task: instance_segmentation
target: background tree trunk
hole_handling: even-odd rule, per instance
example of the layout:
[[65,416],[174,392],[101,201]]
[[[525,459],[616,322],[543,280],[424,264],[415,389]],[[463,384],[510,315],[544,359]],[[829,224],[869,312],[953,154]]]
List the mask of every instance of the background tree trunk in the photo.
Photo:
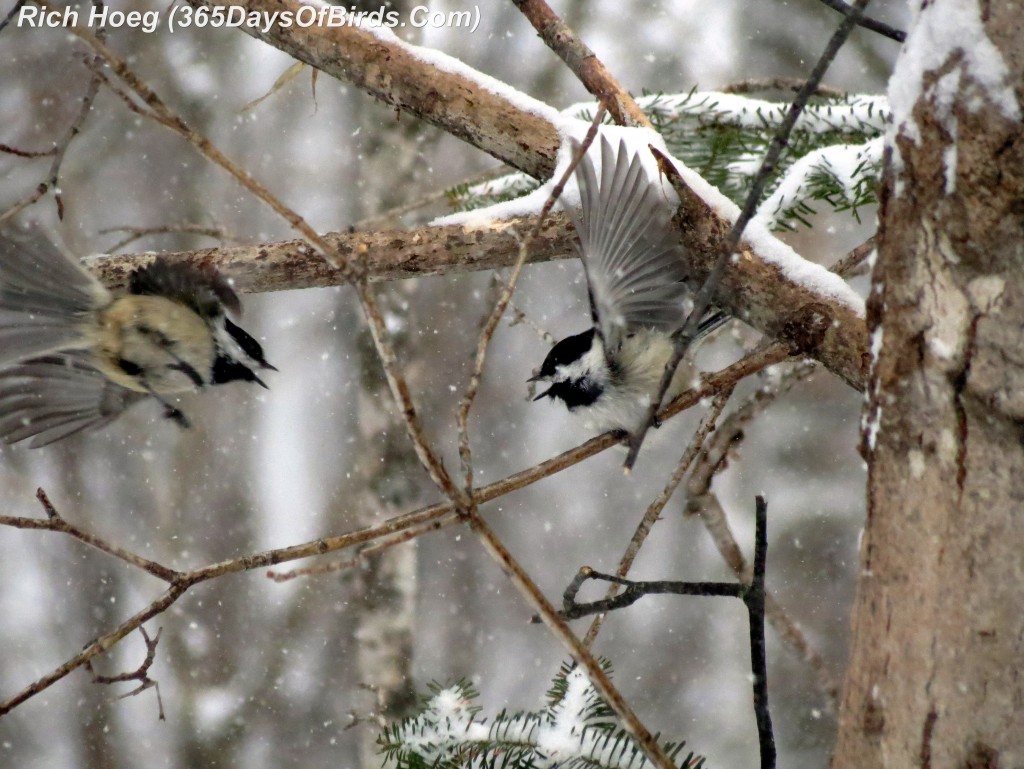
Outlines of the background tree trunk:
[[[924,2],[891,83],[897,141],[887,164],[879,249],[869,310],[874,362],[864,440],[870,467],[868,507],[853,625],[851,660],[847,674],[834,767],[1010,767],[1024,764],[1024,525],[1024,445],[1024,148],[1019,111],[1024,63],[1023,10],[1008,2],[993,2],[977,12],[988,41],[950,15],[941,18]],[[967,49],[951,48],[944,62],[934,55],[938,28],[955,25]],[[1002,79],[997,68],[978,64],[987,55],[1001,55],[1007,71]],[[899,92],[921,94],[899,114]],[[931,45],[933,68],[920,65],[924,45]]]

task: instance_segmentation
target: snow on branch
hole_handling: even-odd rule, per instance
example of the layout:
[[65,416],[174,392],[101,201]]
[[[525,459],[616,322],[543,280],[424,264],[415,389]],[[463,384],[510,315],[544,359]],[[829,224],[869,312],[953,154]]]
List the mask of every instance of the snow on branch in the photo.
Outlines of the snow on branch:
[[[405,43],[388,31],[355,25],[326,26],[274,25],[265,28],[242,27],[247,33],[336,78],[351,83],[397,109],[409,113],[464,140],[508,164],[541,179],[551,175],[560,140],[552,118],[558,112],[439,52]],[[263,14],[294,13],[304,5],[296,0],[239,0],[240,7]],[[194,5],[213,6],[202,0],[189,0]]]
[[759,207],[756,220],[773,229],[789,227],[788,221],[797,220],[809,226],[806,215],[814,212],[808,202],[823,199],[835,210],[850,210],[859,221],[858,209],[875,202],[881,167],[883,143],[880,137],[860,145],[833,145],[810,152],[791,165],[768,198]]
[[[334,76],[350,81],[383,101],[410,112],[484,150],[536,178],[551,178],[563,134],[572,132],[572,123],[534,100],[442,53],[406,44],[392,34],[353,26],[315,27],[272,27],[266,32],[246,28],[249,33]],[[731,309],[760,330],[785,338],[806,354],[821,358],[827,367],[858,389],[863,388],[867,342],[862,303],[836,285],[823,295],[818,288],[831,278],[768,236],[749,239],[744,258],[729,265],[727,277],[713,299],[717,305]],[[698,168],[697,173],[681,172],[675,183],[688,187],[678,217],[688,223],[683,245],[694,255],[695,281],[707,275],[732,224],[728,212],[737,208],[696,174],[704,172]],[[249,10],[297,10],[297,0],[245,0]],[[827,328],[843,328],[842,340],[829,332],[801,332],[815,317]],[[798,287],[793,280],[814,273],[816,279]],[[749,280],[770,280],[773,286],[750,286]],[[727,296],[738,285],[747,288],[739,295]],[[518,250],[512,250],[506,264],[512,263]],[[771,246],[767,255],[760,252],[765,244]]]
[[[876,140],[883,135],[889,111],[885,96],[854,95],[826,99],[808,105],[795,126],[790,146],[770,184],[771,204],[762,204],[762,211],[775,211],[775,215],[764,221],[774,230],[795,229],[796,224],[812,226],[807,217],[815,212],[805,204],[811,200],[823,201],[836,211],[848,210],[856,217],[860,208],[877,203],[877,185],[881,170],[881,144]],[[751,178],[775,129],[784,117],[789,104],[724,93],[692,91],[684,94],[652,95],[637,99],[659,130],[672,154],[712,183],[733,202],[739,204],[748,191]],[[461,212],[523,197],[540,185],[521,171],[476,184],[458,186],[449,191],[449,202]],[[564,110],[562,116],[588,120],[598,105],[583,101]],[[803,180],[802,195],[795,195],[791,173]]]
[[[694,91],[678,94],[651,94],[638,99],[638,103],[648,114],[656,113],[662,118],[691,118],[701,125],[731,126],[759,131],[772,131],[781,125],[789,108],[789,103],[767,101],[738,94],[712,91]],[[884,95],[861,94],[827,99],[806,105],[793,129],[795,133],[838,133],[876,135],[884,131],[889,112],[888,100]],[[564,110],[564,114],[580,116],[595,111],[594,102],[580,102]]]

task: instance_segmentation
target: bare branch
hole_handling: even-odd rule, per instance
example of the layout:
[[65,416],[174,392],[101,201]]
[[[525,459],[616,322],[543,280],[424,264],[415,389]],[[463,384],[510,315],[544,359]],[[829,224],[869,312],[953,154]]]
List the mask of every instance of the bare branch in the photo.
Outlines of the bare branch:
[[40,151],[23,150],[0,142],[0,152],[13,155],[20,157],[29,159],[47,157],[54,155],[57,151],[56,147],[52,147],[48,150]]
[[[104,652],[145,622],[166,610],[192,586],[224,575],[265,568],[289,561],[325,554],[397,534],[413,527],[420,527],[420,534],[464,521],[456,506],[450,501],[429,506],[392,518],[380,525],[287,547],[269,550],[230,559],[176,574],[167,592],[53,671],[47,674],[10,699],[0,702],[0,716],[52,685],[97,655]],[[621,442],[621,436],[610,431],[534,466],[476,489],[472,502],[478,506],[535,483],[601,452]],[[752,354],[716,373],[704,375],[700,385],[681,394],[660,413],[659,418],[666,420],[701,401],[734,386],[742,378],[788,357],[788,349],[782,345],[776,344]],[[19,528],[57,530],[46,520],[0,516],[0,525],[9,525]],[[123,557],[121,549],[95,537],[97,548],[136,565],[134,559],[145,561],[138,556]]]
[[[509,326],[513,327],[521,323],[524,324],[534,332],[540,340],[552,346],[557,343],[558,339],[538,323],[529,316],[515,302],[510,301],[508,307],[512,317],[509,321]],[[506,285],[499,273],[495,272],[492,278],[493,283],[499,291],[504,289]]]
[[44,490],[40,488],[37,492],[37,497],[47,513],[47,519],[30,518],[4,515],[0,515],[0,526],[8,526],[13,528],[51,531],[65,534],[89,546],[104,552],[141,569],[165,582],[172,583],[181,576],[179,572],[111,544],[99,537],[83,530],[60,516],[48,498]]
[[116,251],[137,240],[154,235],[175,234],[201,235],[222,242],[231,241],[239,243],[243,240],[236,235],[232,235],[219,227],[197,224],[182,223],[177,225],[159,225],[146,227],[140,226],[129,226],[105,228],[100,230],[99,234],[106,234],[118,232],[127,233],[125,237],[109,248],[110,252]]
[[404,426],[420,462],[435,484],[449,499],[456,500],[461,498],[461,491],[456,487],[442,461],[432,449],[423,430],[422,422],[416,409],[407,383],[399,367],[397,358],[384,320],[372,289],[364,280],[358,280],[356,286],[378,355],[383,367],[391,394],[400,411]]
[[[691,439],[672,474],[661,492],[648,507],[630,540],[616,570],[616,577],[626,576],[653,526],[694,460],[701,452],[705,440],[715,429],[716,422],[733,392],[731,388],[725,390],[716,396]],[[592,622],[584,638],[584,643],[589,649],[599,632],[605,615],[599,613]],[[606,599],[612,599],[618,591],[618,583],[612,582],[606,595]]]
[[[412,212],[440,202],[449,200],[450,189],[440,189],[432,192],[395,208],[366,217],[352,225],[351,230],[355,232],[359,232],[397,226],[402,217]],[[458,188],[464,186],[473,186],[506,176],[510,172],[508,166],[497,166],[452,186]]]
[[3,19],[0,19],[0,32],[4,29],[19,12],[21,8],[25,5],[26,0],[18,0],[12,7],[10,11],[5,15]]
[[157,696],[159,720],[166,720],[159,688],[158,682],[148,676],[148,672],[154,661],[157,648],[162,631],[162,627],[158,629],[156,636],[151,639],[144,628],[140,625],[139,629],[146,645],[147,651],[144,661],[137,670],[109,676],[96,674],[90,660],[85,663],[86,669],[93,674],[93,682],[100,684],[111,684],[130,681],[139,681],[137,688],[119,696],[118,699],[123,699],[131,696],[135,696],[150,688],[154,688]]
[[[99,77],[93,76],[90,80],[83,95],[78,113],[63,135],[55,144],[52,150],[41,154],[52,155],[53,159],[45,177],[30,193],[4,211],[0,213],[0,225],[39,200],[51,189],[59,190],[55,195],[59,219],[63,217],[63,203],[59,191],[60,170],[66,153],[72,142],[76,138],[89,114],[101,83]],[[20,1],[0,26],[1,30],[22,4]],[[20,151],[14,154],[25,154]]]
[[[722,93],[741,94],[755,93],[764,91],[775,90],[798,92],[804,87],[807,81],[801,78],[781,77],[774,77],[770,78],[750,78],[729,83],[720,89]],[[834,98],[843,98],[849,95],[846,91],[819,83],[815,88],[813,95]]]
[[207,138],[193,129],[177,114],[118,56],[97,36],[83,27],[72,27],[71,31],[94,49],[100,59],[131,91],[141,101],[141,105],[133,101],[131,96],[112,83],[97,62],[93,67],[94,73],[125,101],[130,108],[172,130],[194,147],[208,160],[228,172],[241,185],[272,209],[320,250],[319,256],[340,272],[343,279],[352,281],[358,270],[358,262],[341,260],[336,252],[331,252],[322,239],[299,214],[286,206],[263,185],[229,159]]
[[[670,594],[674,595],[741,598],[748,611],[748,619],[754,710],[758,734],[762,769],[774,769],[776,762],[776,748],[769,709],[765,636],[765,583],[767,548],[767,507],[764,497],[757,495],[755,509],[755,530],[754,566],[750,579],[741,583],[660,581],[632,581],[616,575],[602,574],[584,565],[564,591],[562,616],[573,618],[625,608],[646,595]],[[583,584],[590,579],[602,580],[626,588],[623,592],[615,596],[582,604],[576,603],[576,595]]]
[[4,701],[0,701],[0,718],[27,700],[48,688],[72,672],[108,650],[134,630],[140,627],[146,622],[164,611],[186,592],[188,586],[183,582],[175,582],[162,596],[113,630],[88,644],[78,653],[59,667],[40,678],[12,697]]
[[573,29],[554,13],[544,0],[513,0],[513,2],[534,27],[547,46],[561,58],[591,94],[607,107],[616,123],[620,125],[651,127],[650,121],[626,90],[620,85],[594,53],[578,36]]
[[[634,581],[615,575],[598,572],[587,566],[582,566],[564,591],[562,616],[571,619],[605,613],[628,607],[647,595],[678,595],[712,597],[742,597],[745,591],[745,584],[729,582],[686,582],[666,580]],[[626,588],[623,592],[605,598],[587,602],[583,604],[576,602],[576,594],[587,580],[602,580]]]
[[434,520],[422,526],[407,528],[400,533],[388,538],[383,538],[375,544],[360,549],[354,557],[343,560],[330,561],[303,568],[295,569],[285,572],[267,571],[266,576],[276,582],[281,583],[303,576],[310,576],[336,572],[356,568],[364,564],[371,558],[382,553],[388,549],[420,537],[427,533],[438,530],[446,524],[444,518]]
[[[856,22],[859,26],[882,35],[898,42],[903,43],[906,39],[906,32],[888,24],[869,17],[864,16]],[[842,0],[820,0],[830,8],[844,15],[850,12],[851,6]]]

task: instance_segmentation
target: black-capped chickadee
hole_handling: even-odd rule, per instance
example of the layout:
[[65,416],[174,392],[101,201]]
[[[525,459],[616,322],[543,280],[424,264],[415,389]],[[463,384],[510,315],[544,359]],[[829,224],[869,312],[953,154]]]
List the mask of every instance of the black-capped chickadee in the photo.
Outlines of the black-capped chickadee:
[[9,444],[31,438],[29,447],[40,447],[81,431],[103,427],[136,402],[151,396],[162,404],[166,415],[187,428],[188,420],[165,397],[197,388],[239,380],[266,386],[254,372],[253,368],[271,369],[258,342],[227,316],[240,316],[242,306],[232,287],[218,273],[159,258],[131,273],[126,293],[112,294],[92,274],[64,254],[36,230],[9,229],[0,235],[0,438]]
[[[581,196],[582,216],[569,210],[581,242],[581,257],[587,282],[593,326],[586,331],[560,340],[550,351],[537,374],[527,381],[552,383],[534,401],[546,397],[561,399],[570,412],[583,416],[588,427],[602,430],[617,429],[632,432],[639,428],[673,351],[672,333],[680,329],[693,305],[678,234],[671,227],[672,210],[661,186],[649,177],[638,154],[631,153],[622,140],[616,153],[606,138],[600,137],[600,181],[588,155],[581,158],[575,173]],[[696,339],[706,336],[730,319],[716,310],[702,320]],[[667,397],[677,395],[686,384],[684,368],[679,367]]]

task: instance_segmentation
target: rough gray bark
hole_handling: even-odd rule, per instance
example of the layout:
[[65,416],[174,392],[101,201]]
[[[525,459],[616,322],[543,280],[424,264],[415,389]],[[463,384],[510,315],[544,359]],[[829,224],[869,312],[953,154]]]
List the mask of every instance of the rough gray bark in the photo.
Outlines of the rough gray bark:
[[[868,511],[853,622],[852,654],[845,686],[834,767],[1015,767],[1024,764],[1024,528],[1024,269],[1024,139],[1020,122],[995,104],[966,62],[971,54],[957,49],[937,70],[926,72],[913,116],[922,133],[918,143],[900,131],[895,143],[905,167],[889,163],[882,204],[879,254],[868,315],[878,356],[872,368],[864,449],[870,465]],[[1008,67],[1008,82],[1019,106],[1024,80],[1024,11],[1009,2],[992,0],[979,10],[987,34]],[[960,70],[952,107],[931,89],[940,78]],[[956,158],[955,184],[945,172],[951,156]],[[959,129],[950,135],[951,116]]]

